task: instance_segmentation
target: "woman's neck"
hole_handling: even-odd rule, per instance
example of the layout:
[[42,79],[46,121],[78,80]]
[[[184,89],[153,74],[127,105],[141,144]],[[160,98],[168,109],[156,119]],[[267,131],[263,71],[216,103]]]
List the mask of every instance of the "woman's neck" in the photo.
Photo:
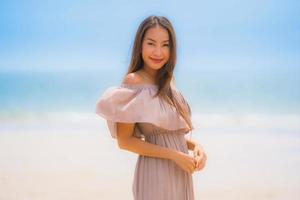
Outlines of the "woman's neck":
[[144,75],[154,83],[155,83],[156,80],[157,70],[149,68],[150,67],[146,67],[144,66],[141,70]]

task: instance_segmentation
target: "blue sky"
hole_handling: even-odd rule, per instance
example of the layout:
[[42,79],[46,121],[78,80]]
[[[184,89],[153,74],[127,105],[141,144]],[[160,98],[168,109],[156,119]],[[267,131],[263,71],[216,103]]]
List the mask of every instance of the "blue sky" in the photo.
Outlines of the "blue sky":
[[[300,86],[300,1],[251,0],[245,1],[140,1],[118,1],[74,0],[60,1],[56,0],[46,1],[31,0],[21,1],[0,1],[0,85],[1,105],[4,110],[16,109],[43,110],[51,108],[60,109],[69,104],[72,111],[79,107],[88,108],[93,107],[95,100],[105,86],[119,83],[128,66],[132,44],[137,27],[144,18],[152,14],[168,16],[174,27],[177,35],[178,49],[178,60],[175,73],[178,85],[195,107],[199,107],[200,112],[225,110],[232,113],[238,110],[257,112],[299,112]],[[72,95],[72,102],[68,101]]]
[[284,69],[293,72],[299,72],[300,64],[300,1],[249,1],[120,1],[73,1],[13,1],[7,1],[0,2],[0,70],[12,69],[17,70],[99,70],[107,68],[127,67],[129,61],[132,42],[137,27],[144,18],[151,14],[163,15],[168,17],[174,25],[177,34],[178,46],[178,61],[179,65],[189,69],[195,68],[208,69],[238,69],[242,68],[248,70]]

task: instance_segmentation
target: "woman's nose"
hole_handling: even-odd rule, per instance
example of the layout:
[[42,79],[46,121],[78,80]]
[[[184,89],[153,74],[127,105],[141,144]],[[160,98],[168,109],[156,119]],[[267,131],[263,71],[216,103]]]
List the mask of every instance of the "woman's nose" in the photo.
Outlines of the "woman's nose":
[[156,47],[154,50],[153,54],[156,56],[160,56],[162,53],[161,47]]

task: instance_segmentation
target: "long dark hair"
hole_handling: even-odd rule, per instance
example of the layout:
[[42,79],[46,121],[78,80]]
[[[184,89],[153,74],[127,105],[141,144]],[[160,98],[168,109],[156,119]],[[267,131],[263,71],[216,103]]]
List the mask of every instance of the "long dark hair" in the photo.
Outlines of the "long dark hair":
[[[158,70],[156,78],[156,82],[158,86],[158,90],[156,95],[160,97],[170,104],[174,106],[179,114],[183,117],[190,130],[194,129],[191,120],[191,110],[189,105],[180,93],[173,93],[170,85],[173,78],[173,73],[176,63],[177,54],[176,53],[176,37],[175,32],[171,23],[166,17],[160,16],[150,16],[145,19],[142,22],[139,26],[135,36],[132,52],[131,59],[127,73],[127,74],[138,71],[143,67],[144,63],[142,56],[142,44],[145,34],[147,30],[154,27],[159,26],[167,30],[169,37],[170,56],[168,61],[163,67]],[[174,96],[177,95],[177,97]]]

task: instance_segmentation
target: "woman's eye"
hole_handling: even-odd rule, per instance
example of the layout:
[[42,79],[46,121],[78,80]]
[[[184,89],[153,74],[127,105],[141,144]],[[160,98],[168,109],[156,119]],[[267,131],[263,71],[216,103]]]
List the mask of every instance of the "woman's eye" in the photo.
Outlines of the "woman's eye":
[[153,45],[153,43],[148,43],[148,45]]
[[168,48],[169,44],[165,44],[162,46],[167,46]]

